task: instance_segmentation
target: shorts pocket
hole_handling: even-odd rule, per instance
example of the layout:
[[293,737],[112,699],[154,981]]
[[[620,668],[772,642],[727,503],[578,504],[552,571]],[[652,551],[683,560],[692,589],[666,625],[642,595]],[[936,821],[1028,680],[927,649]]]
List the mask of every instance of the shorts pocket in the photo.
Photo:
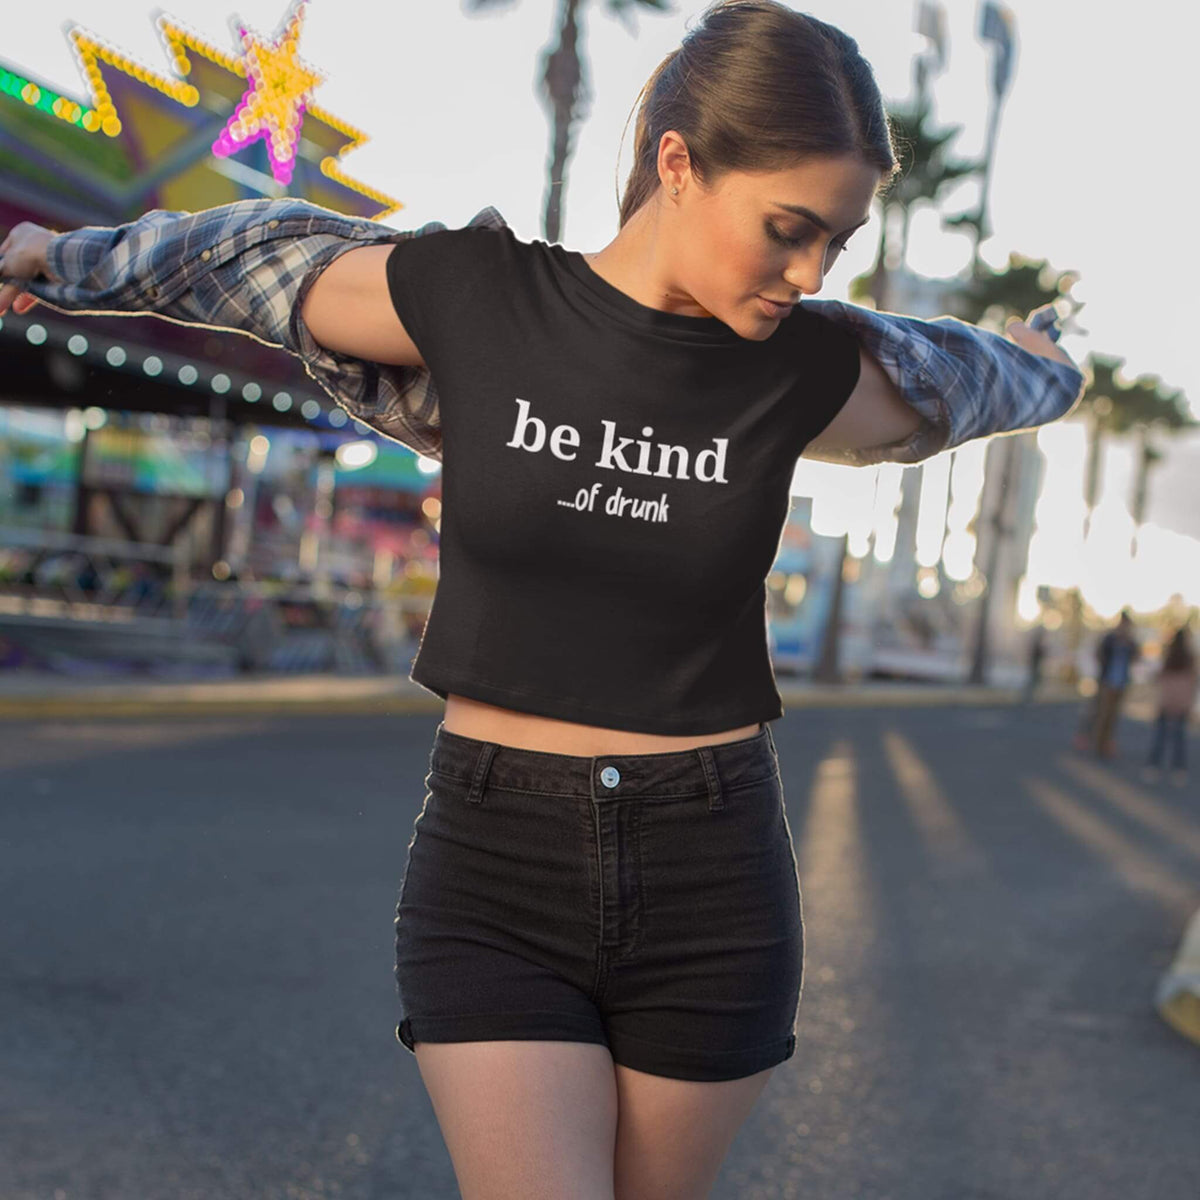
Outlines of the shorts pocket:
[[650,804],[643,809],[640,829],[641,867],[647,941],[665,947],[677,938],[713,946],[795,935],[798,880],[784,809],[782,784],[777,772],[757,782],[722,790],[723,807],[710,811],[706,795],[679,802]]

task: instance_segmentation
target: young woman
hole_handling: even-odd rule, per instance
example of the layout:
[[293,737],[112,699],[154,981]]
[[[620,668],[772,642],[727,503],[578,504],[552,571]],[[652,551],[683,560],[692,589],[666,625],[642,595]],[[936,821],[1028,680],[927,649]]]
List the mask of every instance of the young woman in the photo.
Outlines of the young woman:
[[947,319],[934,323],[814,300],[827,272],[898,167],[873,72],[847,34],[771,0],[715,3],[645,85],[617,236],[593,254],[516,238],[492,208],[463,228],[397,233],[294,201],[247,201],[198,214],[152,213],[126,227],[59,234],[21,225],[4,241],[0,307],[24,313],[36,298],[68,310],[145,311],[245,330],[289,348],[352,414],[444,463],[439,586],[411,677],[445,700],[396,907],[399,1038],[415,1055],[466,1199],[689,1200],[707,1195],[731,1142],[777,1065],[793,1055],[803,956],[801,901],[771,722],[783,713],[767,653],[764,587],[788,510],[790,481],[798,455],[848,462],[918,461],[950,444],[1063,416],[1077,402],[1082,376],[1047,335],[1019,322],[1005,339]]
[[1191,643],[1189,627],[1186,623],[1177,629],[1166,649],[1157,677],[1158,706],[1152,744],[1143,771],[1144,777],[1153,782],[1159,778],[1168,741],[1171,747],[1172,781],[1181,786],[1187,781],[1186,741],[1188,723],[1200,685],[1200,669],[1195,651]]

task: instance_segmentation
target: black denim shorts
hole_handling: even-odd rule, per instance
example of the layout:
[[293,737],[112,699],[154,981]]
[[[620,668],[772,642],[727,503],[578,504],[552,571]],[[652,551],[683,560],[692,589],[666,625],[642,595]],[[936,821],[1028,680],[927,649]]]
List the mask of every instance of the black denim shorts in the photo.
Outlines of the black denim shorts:
[[430,756],[423,807],[415,822],[396,911],[396,978],[401,1017],[395,1035],[411,1052],[416,1041],[561,1040],[606,1044],[615,1062],[650,1074],[706,1081],[736,1079],[772,1067],[793,1055],[804,951],[801,900],[774,739],[767,724],[753,737],[684,751],[586,756],[534,751],[457,735],[439,725]]

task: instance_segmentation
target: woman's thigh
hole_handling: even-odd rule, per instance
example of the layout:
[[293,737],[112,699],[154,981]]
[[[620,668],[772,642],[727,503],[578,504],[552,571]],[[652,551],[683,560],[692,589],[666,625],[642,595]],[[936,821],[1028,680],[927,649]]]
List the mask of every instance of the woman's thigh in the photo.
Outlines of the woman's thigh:
[[575,1042],[502,1040],[486,1042],[417,1042],[414,1053],[450,1156],[463,1200],[559,1200],[568,1196],[582,1200],[612,1200],[617,1097],[612,1059],[606,1047]]
[[708,1197],[732,1142],[769,1081],[774,1067],[737,1079],[717,1082],[682,1080],[648,1074],[617,1064],[618,1119],[614,1168],[615,1200],[703,1200]]

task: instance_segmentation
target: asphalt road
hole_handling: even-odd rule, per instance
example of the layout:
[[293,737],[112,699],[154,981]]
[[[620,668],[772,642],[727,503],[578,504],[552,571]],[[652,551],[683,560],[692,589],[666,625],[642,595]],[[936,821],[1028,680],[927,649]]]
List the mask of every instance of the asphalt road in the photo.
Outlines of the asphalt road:
[[[238,717],[0,723],[0,1199],[14,1200],[454,1200],[454,1175],[413,1057],[394,1040],[393,912],[436,720],[428,717]],[[1130,722],[1121,734],[1130,759],[1100,765],[1066,750],[1075,712],[1065,705],[1036,707],[800,709],[775,725],[803,894],[808,950],[796,1056],[777,1070],[724,1164],[714,1200],[1193,1200],[1200,1195],[1200,1050],[1165,1027],[1150,1007],[1154,984],[1200,898],[1200,770],[1186,789],[1141,783],[1135,768],[1150,729]]]

